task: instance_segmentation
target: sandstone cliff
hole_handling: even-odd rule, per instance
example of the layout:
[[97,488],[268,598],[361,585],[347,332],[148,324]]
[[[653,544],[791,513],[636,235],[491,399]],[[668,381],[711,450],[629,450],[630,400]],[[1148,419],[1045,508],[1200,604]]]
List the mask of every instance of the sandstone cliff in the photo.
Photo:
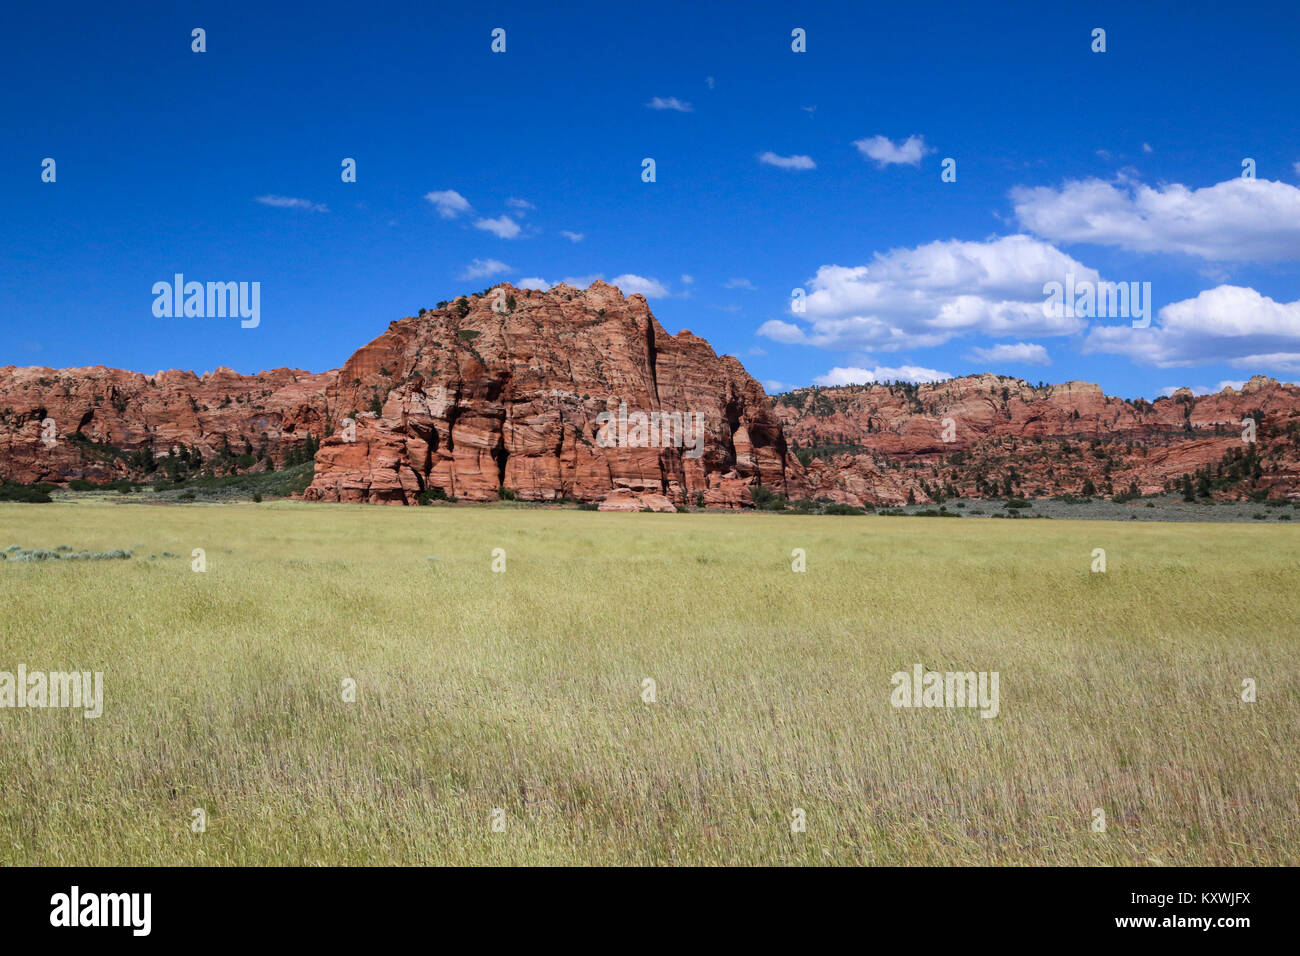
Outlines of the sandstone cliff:
[[[769,399],[734,357],[716,355],[708,343],[686,330],[669,336],[641,298],[598,281],[585,291],[562,285],[545,292],[500,286],[397,321],[335,371],[314,374],[285,368],[244,376],[223,368],[201,376],[173,370],[151,376],[111,369],[0,368],[0,479],[23,483],[154,479],[203,472],[222,474],[278,468],[316,452],[308,500],[408,504],[433,497],[595,502],[604,510],[672,510],[678,506],[749,507],[755,484],[788,498],[813,497],[853,505],[922,502],[957,496],[1150,493],[1196,481],[1198,491],[1222,498],[1257,496],[1300,498],[1300,388],[1257,376],[1238,389],[1197,397],[1185,389],[1154,402],[1110,397],[1088,382],[1033,386],[1019,379],[982,374],[923,386],[901,384],[802,389]],[[1258,422],[1256,443],[1241,440],[1246,416]]]
[[[546,293],[500,285],[486,293],[392,323],[386,332],[352,356],[326,391],[327,405],[357,422],[354,438],[342,431],[328,438],[318,453],[315,479],[305,495],[311,500],[412,504],[425,492],[471,500],[496,500],[502,491],[527,501],[600,501],[603,508],[668,510],[681,505],[748,506],[748,486],[759,483],[784,496],[802,494],[802,467],[787,451],[782,430],[762,389],[732,356],[717,357],[706,341],[687,331],[668,336],[639,294],[625,298],[616,288],[599,281],[583,291],[562,284]],[[699,445],[690,432],[637,436],[602,430],[602,413],[626,419],[641,415],[703,425]]]
[[[809,463],[807,479],[811,494],[848,504],[922,502],[963,495],[980,497],[1010,493],[1039,496],[1072,493],[1158,492],[1201,470],[1207,473],[1215,497],[1234,498],[1249,494],[1300,497],[1300,389],[1257,375],[1238,390],[1197,397],[1185,389],[1153,402],[1108,397],[1096,385],[1079,382],[1034,387],[1019,379],[982,374],[921,386],[901,384],[802,389],[772,399],[792,448]],[[1250,415],[1258,420],[1254,443],[1243,442],[1243,420]]]
[[0,367],[0,478],[23,483],[62,483],[75,478],[101,482],[143,475],[143,468],[132,464],[131,454],[145,452],[161,458],[182,444],[207,461],[228,447],[238,453],[250,448],[257,468],[277,467],[312,434],[323,434],[326,422],[324,392],[336,373],[316,374],[281,368],[246,377],[223,367],[200,377],[189,371],[164,371],[151,376],[103,367],[65,369]]

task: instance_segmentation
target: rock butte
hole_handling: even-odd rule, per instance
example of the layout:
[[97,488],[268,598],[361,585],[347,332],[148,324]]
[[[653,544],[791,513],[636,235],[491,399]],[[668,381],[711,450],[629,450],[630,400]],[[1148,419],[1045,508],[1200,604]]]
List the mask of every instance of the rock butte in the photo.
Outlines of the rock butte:
[[[103,453],[106,446],[128,453],[149,447],[160,456],[181,442],[210,458],[225,446],[251,446],[278,468],[311,435],[321,441],[307,500],[413,505],[429,489],[470,501],[497,500],[503,488],[521,500],[597,502],[602,510],[674,510],[677,506],[750,507],[752,485],[792,498],[816,497],[853,505],[931,501],[939,493],[998,494],[1009,476],[1020,494],[1078,493],[1086,479],[1099,489],[1160,491],[1166,483],[1242,449],[1242,416],[1259,412],[1260,487],[1273,496],[1300,497],[1300,389],[1257,376],[1239,390],[1198,397],[1185,390],[1152,403],[1106,397],[1096,385],[1078,382],[1034,387],[1018,379],[981,374],[930,385],[881,385],[802,389],[770,399],[733,356],[717,356],[707,342],[686,330],[669,336],[643,299],[598,281],[584,291],[563,284],[545,292],[499,285],[488,293],[398,320],[335,371],[314,374],[285,368],[244,376],[223,367],[202,376],[172,370],[151,376],[111,369],[0,368],[0,478],[27,483],[143,477],[123,457]],[[703,415],[704,452],[696,459],[680,447],[603,447],[597,419],[623,403],[632,411]],[[48,447],[41,440],[41,421],[52,417],[60,440]],[[343,418],[355,419],[355,441],[344,441]],[[944,418],[953,420],[952,442],[943,442]]]
[[[471,500],[496,500],[501,487],[528,501],[599,501],[606,510],[671,510],[686,503],[738,507],[749,501],[748,486],[759,482],[786,496],[799,491],[802,468],[787,450],[782,429],[761,386],[731,356],[718,357],[707,342],[686,330],[670,336],[652,315],[642,295],[623,296],[617,288],[598,281],[584,291],[561,284],[546,293],[500,286],[488,296],[470,299],[464,316],[454,305],[393,323],[386,332],[353,355],[326,389],[327,406],[346,415],[358,410],[355,442],[329,437],[317,453],[315,478],[304,496],[310,500],[412,504],[425,489],[440,488],[448,496]],[[622,403],[635,410],[702,414],[706,431],[703,455],[689,459],[679,447],[600,447],[596,417]],[[363,412],[382,405],[378,416]]]

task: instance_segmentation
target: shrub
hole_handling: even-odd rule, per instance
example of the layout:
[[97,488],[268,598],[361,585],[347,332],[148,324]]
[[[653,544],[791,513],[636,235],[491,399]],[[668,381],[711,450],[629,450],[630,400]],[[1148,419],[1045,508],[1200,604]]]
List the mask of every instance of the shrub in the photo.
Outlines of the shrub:
[[63,560],[114,560],[129,559],[132,555],[131,550],[117,549],[107,552],[90,552],[83,549],[80,553],[63,553],[60,549],[64,548],[71,552],[67,545],[53,551],[41,549],[26,549],[11,545],[0,557],[12,562],[28,563]]
[[48,493],[50,486],[32,486],[15,483],[7,483],[0,479],[0,501],[27,503],[50,503],[51,499]]
[[1123,503],[1140,498],[1141,494],[1135,480],[1132,480],[1129,487],[1125,492],[1113,495],[1112,500],[1116,503]]
[[781,511],[785,509],[788,502],[785,498],[760,485],[756,485],[749,488],[751,498],[758,510],[771,511]]

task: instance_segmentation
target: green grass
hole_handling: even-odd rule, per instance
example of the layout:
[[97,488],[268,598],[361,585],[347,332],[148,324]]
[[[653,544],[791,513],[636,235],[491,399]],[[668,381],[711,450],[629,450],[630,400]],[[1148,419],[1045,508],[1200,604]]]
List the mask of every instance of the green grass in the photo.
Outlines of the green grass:
[[[1129,524],[1073,521],[922,522],[858,516],[612,514],[510,507],[389,508],[278,503],[159,506],[78,499],[38,507],[0,503],[0,547],[132,550],[129,561],[0,563],[0,670],[103,670],[106,704],[97,721],[65,710],[0,709],[0,864],[734,863],[775,864],[1295,864],[1300,862],[1300,670],[1296,626],[1300,538],[1286,525]],[[918,662],[938,670],[999,671],[1001,713],[892,708],[889,676]],[[1258,702],[1240,701],[1242,678],[1258,680]],[[190,833],[191,809],[207,811],[207,833]],[[1096,547],[1107,550],[1108,573],[1089,573]],[[807,833],[790,833],[793,808],[807,811]],[[791,572],[791,549],[806,549],[807,573]],[[206,549],[207,573],[191,572],[192,549]],[[641,681],[657,681],[658,702],[642,703]],[[491,573],[493,548],[506,550],[506,573]],[[1104,835],[1088,828],[1096,807],[1108,814]],[[357,681],[358,701],[341,700],[343,678]],[[494,807],[506,811],[505,833],[489,827]]]
[[249,497],[256,492],[270,496],[285,497],[300,493],[311,483],[315,465],[311,461],[273,471],[210,477],[191,477],[175,482],[168,482],[164,479],[140,483],[147,486],[162,484],[169,490],[196,490],[200,493],[223,492]]

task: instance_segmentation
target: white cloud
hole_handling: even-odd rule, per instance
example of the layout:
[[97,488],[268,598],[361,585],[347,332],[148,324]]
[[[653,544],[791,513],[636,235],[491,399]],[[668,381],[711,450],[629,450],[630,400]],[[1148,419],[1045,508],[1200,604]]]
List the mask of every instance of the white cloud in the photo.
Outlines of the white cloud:
[[926,147],[923,136],[914,135],[896,145],[886,136],[878,135],[854,141],[854,144],[864,156],[875,161],[882,167],[893,164],[905,164],[917,166],[924,155],[934,150]]
[[624,274],[615,277],[611,280],[611,284],[617,287],[626,295],[640,293],[648,299],[653,298],[662,298],[670,296],[668,289],[657,280],[633,274]]
[[814,379],[815,384],[825,386],[833,386],[867,384],[892,381],[905,381],[919,383],[930,383],[942,381],[953,377],[950,373],[916,366],[905,365],[898,367],[887,367],[877,366],[872,369],[856,367],[834,367],[827,373]]
[[592,274],[583,276],[566,276],[558,282],[552,282],[540,277],[529,277],[518,280],[515,285],[520,288],[536,289],[545,291],[563,283],[575,288],[584,289],[590,286],[593,282],[604,279],[603,274]]
[[256,202],[276,208],[286,208],[301,209],[316,212],[329,212],[326,205],[305,199],[272,195],[256,197]]
[[1280,303],[1250,288],[1222,285],[1191,298],[1167,305],[1158,312],[1157,322],[1142,330],[1123,325],[1093,327],[1084,342],[1085,352],[1125,355],[1137,363],[1160,367],[1179,367],[1226,363],[1231,367],[1291,374],[1300,371],[1300,302]]
[[1298,162],[1293,163],[1293,169],[1297,175],[1300,175],[1300,161],[1296,161]]
[[509,266],[496,259],[482,259],[474,258],[462,274],[461,279],[466,280],[487,277],[511,271]]
[[445,219],[452,219],[471,210],[471,204],[460,194],[454,190],[428,192],[424,198],[434,204],[440,216]]
[[1010,192],[1016,216],[1023,227],[1047,239],[1059,242],[1082,242],[1116,246],[1136,252],[1181,253],[1215,261],[1275,261],[1300,259],[1300,188],[1280,182],[1237,178],[1195,190],[1177,183],[1152,187],[1122,178],[1114,182],[1092,179],[1066,182],[1059,190],[1048,187],[1018,187]]
[[749,279],[745,278],[733,278],[724,283],[724,288],[729,289],[741,289],[755,291],[755,287]]
[[522,217],[527,211],[537,208],[531,203],[522,199],[511,197],[506,200],[506,205],[513,209],[517,210]]
[[691,104],[682,101],[675,97],[664,98],[656,96],[646,105],[649,108],[657,110],[670,110],[689,113],[693,111]]
[[570,276],[562,278],[561,283],[577,288],[585,289],[598,280],[604,281],[604,274],[590,274],[583,276]]
[[502,239],[510,239],[517,238],[520,234],[521,230],[519,225],[506,214],[496,218],[486,218],[480,219],[474,223],[476,228],[490,232]]
[[1144,153],[1149,154],[1153,153],[1153,149],[1149,143],[1143,142],[1142,145],[1142,149]]
[[[659,280],[640,276],[635,274],[623,274],[608,280],[610,284],[620,289],[625,296],[639,293],[648,299],[670,297],[671,293]],[[562,279],[560,283],[551,282],[539,277],[522,278],[515,284],[521,288],[548,290],[561,283],[578,288],[585,289],[595,281],[604,280],[604,274],[592,274],[583,276],[569,276]]]
[[776,380],[763,380],[761,384],[766,392],[770,395],[780,394],[792,390],[792,386],[786,383]]
[[706,79],[706,83],[709,89],[715,89],[715,81],[713,76],[707,76]]
[[1295,374],[1300,374],[1300,351],[1291,352],[1258,353],[1230,360],[1228,364],[1236,368],[1249,369],[1253,371],[1264,369],[1290,375]]
[[694,277],[688,274],[681,274],[681,280],[684,285],[690,285],[694,283]]
[[1159,390],[1158,395],[1165,397],[1170,396],[1181,388],[1187,388],[1198,396],[1216,394],[1229,387],[1239,391],[1245,384],[1245,380],[1224,380],[1219,382],[1218,386],[1213,388],[1205,386],[1168,386]]
[[1084,330],[1086,320],[1067,316],[1044,316],[1044,283],[1061,280],[1072,271],[1077,280],[1099,281],[1100,274],[1048,244],[1022,234],[980,242],[947,240],[876,255],[872,264],[854,267],[823,265],[810,282],[804,313],[789,313],[797,321],[769,320],[758,330],[760,335],[785,344],[807,344],[831,349],[880,351],[937,346],[969,332],[995,336],[1041,336],[1070,334]]
[[576,243],[581,241],[585,238],[585,234],[568,230],[562,230],[561,234],[572,242]]
[[812,158],[806,155],[781,156],[771,151],[765,151],[759,155],[758,160],[762,163],[788,170],[806,170],[815,169],[816,165]]
[[978,347],[971,350],[970,356],[971,360],[993,363],[1006,363],[1050,366],[1051,362],[1047,349],[1040,344],[1022,342],[1013,344],[1000,344],[989,347]]

